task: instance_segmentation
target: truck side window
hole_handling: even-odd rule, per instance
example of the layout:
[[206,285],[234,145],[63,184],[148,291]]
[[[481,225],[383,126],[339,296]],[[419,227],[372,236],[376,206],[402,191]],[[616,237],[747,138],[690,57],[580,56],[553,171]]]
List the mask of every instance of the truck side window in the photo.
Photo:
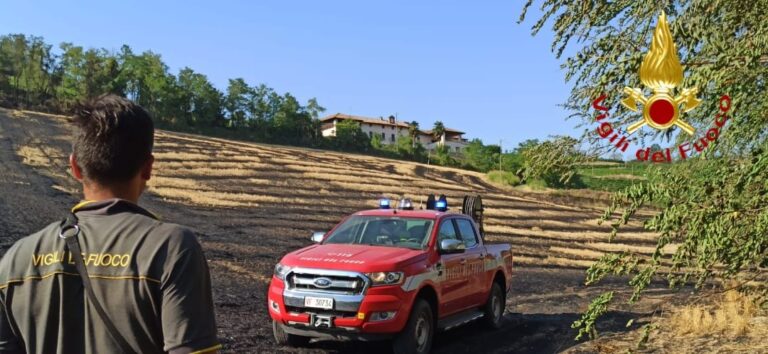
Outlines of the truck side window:
[[456,222],[462,239],[464,243],[466,248],[470,248],[475,246],[478,244],[477,237],[475,230],[472,224],[469,220],[463,219],[457,219]]
[[454,226],[452,219],[442,221],[438,234],[438,241],[449,239],[461,240],[458,235]]

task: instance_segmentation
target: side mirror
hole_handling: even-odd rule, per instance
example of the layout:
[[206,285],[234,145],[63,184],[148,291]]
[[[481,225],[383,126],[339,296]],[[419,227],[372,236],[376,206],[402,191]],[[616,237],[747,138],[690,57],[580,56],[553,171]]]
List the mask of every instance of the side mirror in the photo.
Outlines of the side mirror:
[[319,243],[323,241],[325,234],[324,232],[314,232],[311,237],[311,240],[316,243]]
[[463,242],[458,240],[452,239],[448,239],[440,241],[440,253],[445,254],[457,253],[461,253],[465,251],[465,246]]

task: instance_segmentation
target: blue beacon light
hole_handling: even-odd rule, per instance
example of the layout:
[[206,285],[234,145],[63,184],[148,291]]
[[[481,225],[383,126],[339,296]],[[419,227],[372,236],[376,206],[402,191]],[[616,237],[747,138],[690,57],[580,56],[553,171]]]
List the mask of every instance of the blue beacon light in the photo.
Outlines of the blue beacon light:
[[390,209],[390,200],[388,199],[382,199],[379,201],[379,205],[380,209]]
[[435,209],[439,211],[444,212],[448,210],[447,201],[445,200],[437,200],[435,204]]

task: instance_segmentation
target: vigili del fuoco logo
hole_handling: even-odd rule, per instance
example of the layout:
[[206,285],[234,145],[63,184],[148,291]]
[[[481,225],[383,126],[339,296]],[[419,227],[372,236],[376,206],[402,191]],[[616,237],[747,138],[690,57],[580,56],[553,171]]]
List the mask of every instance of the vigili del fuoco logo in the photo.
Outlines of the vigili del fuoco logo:
[[[728,95],[720,97],[719,110],[714,119],[714,126],[698,137],[695,128],[686,122],[683,115],[697,107],[702,102],[697,98],[698,88],[694,87],[676,89],[683,83],[683,69],[665,15],[663,11],[658,19],[650,48],[639,69],[640,80],[644,86],[652,91],[651,96],[646,96],[642,88],[627,87],[623,90],[625,97],[621,102],[622,106],[634,112],[642,113],[642,118],[627,127],[626,133],[630,135],[645,127],[660,130],[666,130],[675,126],[692,137],[696,137],[693,141],[683,143],[674,148],[667,148],[660,151],[652,151],[647,147],[640,147],[636,153],[636,158],[641,161],[664,162],[671,162],[674,150],[682,160],[704,150],[719,137],[721,129],[729,118],[727,114],[731,107],[731,101]],[[606,121],[608,117],[608,108],[601,103],[608,97],[605,93],[592,102],[593,108],[599,112],[595,120],[600,124],[596,130],[600,137],[606,139],[622,152],[626,152],[631,142],[630,138],[614,128],[610,122]],[[638,108],[639,103],[643,108]]]

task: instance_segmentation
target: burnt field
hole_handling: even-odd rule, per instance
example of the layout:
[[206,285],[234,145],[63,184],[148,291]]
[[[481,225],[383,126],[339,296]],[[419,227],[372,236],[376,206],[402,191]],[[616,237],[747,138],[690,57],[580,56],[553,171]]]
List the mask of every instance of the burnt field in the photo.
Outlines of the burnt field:
[[[219,333],[225,352],[387,352],[388,345],[320,342],[301,349],[279,348],[273,342],[265,295],[274,265],[285,252],[308,245],[311,231],[326,231],[348,213],[375,206],[378,196],[411,196],[416,203],[426,193],[443,193],[456,203],[466,194],[482,194],[487,209],[485,227],[488,242],[511,242],[517,268],[513,282],[513,296],[508,300],[505,327],[491,333],[474,324],[437,335],[434,350],[439,353],[484,352],[560,352],[577,345],[570,325],[586,307],[591,296],[615,287],[619,297],[629,296],[626,289],[618,288],[619,279],[589,289],[583,286],[583,269],[605,252],[629,249],[650,255],[655,243],[655,235],[644,232],[639,223],[630,224],[613,244],[607,241],[608,227],[597,225],[602,203],[588,193],[554,195],[502,189],[487,182],[479,173],[378,158],[316,150],[237,142],[161,131],[156,136],[156,172],[141,203],[168,221],[188,225],[197,230],[211,268]],[[0,255],[16,240],[63,216],[79,200],[78,183],[67,173],[68,127],[61,117],[0,109]],[[609,332],[635,330],[661,304],[673,296],[657,285],[638,306],[609,313],[600,327]],[[624,326],[629,319],[637,319],[629,329]]]

